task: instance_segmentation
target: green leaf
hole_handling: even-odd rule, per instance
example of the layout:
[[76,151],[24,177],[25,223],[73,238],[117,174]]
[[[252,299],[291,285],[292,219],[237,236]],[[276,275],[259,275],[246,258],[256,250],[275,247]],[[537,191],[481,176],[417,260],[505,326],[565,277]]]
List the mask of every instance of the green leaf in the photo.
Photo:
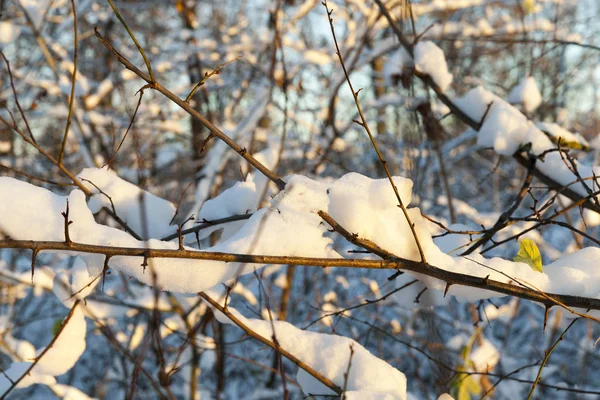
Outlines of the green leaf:
[[62,325],[63,319],[59,318],[60,319],[56,319],[52,327],[52,330],[53,336],[56,336]]
[[535,242],[529,239],[525,239],[520,242],[520,248],[518,253],[513,259],[517,262],[522,262],[527,264],[533,269],[539,272],[542,272],[542,259],[541,254],[538,247]]

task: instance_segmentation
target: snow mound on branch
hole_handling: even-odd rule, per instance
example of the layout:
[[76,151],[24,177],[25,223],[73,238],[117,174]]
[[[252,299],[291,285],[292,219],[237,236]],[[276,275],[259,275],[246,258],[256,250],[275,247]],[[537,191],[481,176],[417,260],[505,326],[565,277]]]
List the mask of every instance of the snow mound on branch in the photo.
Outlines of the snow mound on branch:
[[206,220],[212,220],[224,218],[236,215],[245,214],[249,212],[255,211],[254,205],[256,197],[256,186],[250,174],[248,178],[245,182],[238,182],[232,187],[226,190],[213,199],[206,201],[200,210],[198,218],[199,221]]
[[[44,355],[40,360],[34,369],[42,373],[53,376],[59,376],[71,369],[86,349],[86,324],[84,315],[80,305],[74,311],[68,322],[50,349]],[[38,352],[38,356],[43,351],[42,349]]]
[[[302,330],[285,321],[268,321],[256,319],[247,319],[236,310],[229,306],[228,310],[245,325],[261,336],[270,339],[275,335],[280,346],[301,360],[307,365],[341,388],[345,387],[351,398],[359,399],[372,398],[398,400],[406,400],[406,393],[407,381],[404,374],[384,361],[376,357],[358,343],[349,338],[331,334],[320,333]],[[299,367],[297,380],[305,394],[335,395],[332,391]],[[228,317],[215,310],[215,314],[221,323],[234,324]],[[350,348],[354,350],[347,380],[344,375],[348,370],[348,363],[350,359]]]
[[[411,231],[404,217],[399,217],[402,212],[398,205],[397,199],[388,179],[374,180],[357,173],[348,173],[334,183],[329,190],[329,204],[328,213],[346,229],[362,238],[377,238],[376,244],[393,253],[409,259],[418,259],[418,250],[414,242],[404,239],[411,236]],[[413,183],[410,179],[399,177],[393,177],[394,183],[405,206],[409,205],[412,199],[411,195]],[[414,214],[418,209],[409,213]],[[384,230],[378,232],[379,228]]]
[[383,70],[384,77],[386,85],[390,86],[393,85],[396,79],[402,76],[406,73],[406,70],[414,67],[414,63],[411,57],[404,47],[400,47],[398,50],[393,53],[385,64]]
[[560,293],[568,293],[580,296],[597,298],[600,297],[600,269],[597,267],[600,260],[600,248],[594,247],[588,247],[571,254],[564,256],[552,263],[544,267],[544,272],[549,276],[552,283],[550,290]]
[[583,147],[588,147],[590,146],[586,139],[582,135],[578,133],[573,133],[557,124],[548,122],[541,122],[536,124],[539,129],[548,134],[558,143],[559,139],[563,145],[570,143],[580,144]]
[[[470,90],[464,97],[455,100],[455,104],[473,120],[482,123],[477,139],[478,145],[485,147],[492,147],[497,154],[511,156],[525,145],[531,144],[529,151],[536,155],[556,148],[552,141],[520,111],[502,99],[481,87]],[[557,151],[552,151],[536,162],[536,169],[560,184],[566,186],[583,196],[587,196],[589,191],[596,192],[599,188],[595,182],[592,177],[600,175],[600,166],[591,167],[575,160],[573,160],[584,182],[578,181],[578,177],[572,172],[572,167],[566,159]]]
[[[352,233],[369,240],[400,258],[416,261],[421,261],[420,253],[408,222],[398,204],[392,188],[386,179],[374,180],[356,173],[350,173],[337,180],[328,191],[330,199],[328,213],[342,226]],[[452,257],[441,250],[433,241],[426,222],[417,207],[407,209],[407,213],[415,230],[428,263],[444,270],[490,279],[508,283],[516,277],[528,282],[543,290],[548,286],[548,275],[533,271],[527,264],[496,258],[487,259],[477,253],[468,257]],[[477,288],[453,285],[448,292],[461,300],[470,301],[504,295]],[[398,189],[401,198],[407,207],[411,199],[412,181],[406,178],[394,177],[394,182]],[[420,280],[427,288],[442,291],[446,288],[445,282],[414,272],[405,273]],[[396,286],[402,286],[407,280],[400,280]]]
[[[344,227],[352,233],[371,241],[400,258],[419,261],[421,257],[408,221],[399,207],[393,190],[387,179],[375,180],[352,172],[332,183],[318,182],[302,176],[287,177],[288,185],[271,202],[270,206],[261,209],[252,215],[236,233],[205,251],[239,254],[331,258],[341,257],[332,249],[333,239],[324,236],[326,228],[318,214],[318,210],[325,210]],[[418,207],[406,209],[428,263],[444,270],[516,285],[520,284],[539,290],[563,294],[598,296],[600,292],[600,275],[592,266],[600,260],[600,249],[585,249],[546,267],[547,272],[541,273],[533,270],[526,264],[498,258],[488,259],[477,253],[466,257],[452,257],[435,244]],[[10,194],[0,199],[0,229],[15,240],[64,241],[64,218],[60,215],[66,206],[67,198],[11,178],[0,178],[0,192]],[[109,261],[110,268],[134,277],[143,283],[174,292],[193,293],[207,289],[240,275],[253,271],[265,265],[207,260],[150,258],[146,271],[142,267],[143,257],[112,256]],[[178,250],[178,244],[152,239],[145,242],[135,240],[126,232],[96,223],[81,191],[75,190],[68,196],[70,208],[69,219],[74,222],[69,226],[71,239],[77,243],[105,246]],[[448,292],[462,300],[471,301],[504,295],[479,288],[453,285]],[[86,254],[81,256],[91,277],[102,275],[104,256],[100,254]],[[410,205],[412,180],[395,176],[393,180],[405,205]],[[443,292],[446,287],[445,282],[414,272],[406,273],[420,280],[427,288]],[[70,291],[90,278],[80,272],[73,275]],[[567,263],[564,268],[552,267],[562,262]],[[551,153],[541,167],[547,168]]]
[[508,101],[513,104],[521,104],[526,113],[530,113],[539,107],[542,101],[542,97],[534,77],[529,76],[522,79],[511,91],[508,97]]
[[[323,236],[326,229],[316,211],[327,208],[326,185],[298,176],[291,176],[288,181],[287,187],[272,201],[272,205],[257,212],[232,236],[205,251],[241,254],[258,254],[275,256],[340,257],[332,248],[332,240]],[[70,237],[75,243],[103,246],[178,250],[178,244],[152,239],[145,242],[136,240],[124,231],[96,223],[91,212],[87,207],[84,194],[76,189],[67,197],[56,195],[45,189],[4,176],[0,181],[0,192],[12,194],[0,200],[0,230],[16,240],[64,241],[64,219],[60,213],[65,210],[68,198],[70,207],[69,220],[74,221],[69,227]],[[148,260],[148,267],[153,273],[142,268],[143,257],[110,257],[109,265],[111,269],[122,271],[144,283],[174,292],[196,293],[245,273],[261,268],[263,264],[245,264],[206,260],[155,258]],[[96,277],[103,273],[104,255],[86,254],[81,256],[87,266],[90,277]],[[156,204],[163,205],[168,202],[157,198]],[[135,213],[134,206],[138,204],[132,201],[130,212]]]
[[539,153],[552,147],[552,142],[530,121],[517,109],[517,108],[480,86],[471,90],[463,97],[455,100],[456,105],[472,119],[477,122],[481,122],[482,126],[478,133],[477,144],[484,147],[492,147],[498,154],[512,156],[522,144],[531,143],[533,153]]
[[[89,201],[89,207],[94,214],[104,207],[111,209],[111,203],[106,195],[111,198],[118,216],[124,220],[131,228],[135,232],[144,238],[151,238],[162,237],[174,230],[169,224],[175,213],[175,207],[169,202],[143,190],[133,184],[121,179],[113,170],[94,168],[86,168],[78,176],[88,188],[95,194]],[[144,237],[144,225],[148,232]],[[102,194],[95,186],[106,194]],[[140,209],[143,203],[143,210]]]
[[[81,307],[77,307],[73,312],[67,324],[51,347],[39,360],[29,373],[19,383],[15,388],[24,388],[37,383],[52,385],[56,383],[55,377],[64,374],[74,366],[85,350],[86,346],[85,338],[86,336],[86,323]],[[12,384],[8,377],[14,382],[18,379],[31,367],[33,359],[29,358],[22,362],[13,363],[0,377],[0,394],[3,394]],[[43,350],[43,348],[37,351],[38,358]]]
[[441,90],[442,92],[446,91],[452,82],[453,76],[449,73],[447,64],[444,53],[437,45],[430,41],[422,41],[417,43],[414,49],[414,63],[417,71],[429,75]]

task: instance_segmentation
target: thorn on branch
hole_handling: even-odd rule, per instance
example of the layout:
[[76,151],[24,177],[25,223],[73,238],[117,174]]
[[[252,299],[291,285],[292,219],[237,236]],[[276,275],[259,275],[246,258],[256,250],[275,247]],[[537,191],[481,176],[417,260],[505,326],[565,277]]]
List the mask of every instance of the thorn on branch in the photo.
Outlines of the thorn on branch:
[[143,261],[141,265],[143,268],[143,273],[145,273],[146,268],[148,265],[148,257],[147,253],[145,253],[143,259]]
[[445,298],[449,290],[452,285],[453,284],[448,282],[446,285],[445,289],[444,290],[444,295],[443,297]]
[[184,251],[183,238],[182,230],[184,225],[188,222],[194,219],[193,215],[192,217],[191,215],[190,217],[180,224],[178,224],[177,233],[178,231],[178,248],[180,251]]
[[543,325],[543,331],[544,333],[547,325],[547,322],[549,315],[550,310],[552,306],[550,305],[546,305],[545,307],[545,311]]
[[72,243],[69,232],[69,225],[73,223],[73,221],[69,221],[69,202],[67,198],[66,206],[66,210],[65,212],[61,212],[61,214],[64,218],[64,230],[65,242],[66,246],[71,247]]
[[106,274],[109,268],[109,265],[108,265],[110,257],[111,257],[110,255],[106,255],[104,261],[103,269],[102,274],[102,291],[104,291],[104,286],[105,282]]
[[38,252],[39,252],[38,248],[34,248],[33,251],[31,265],[31,282],[33,286],[34,272],[35,268],[35,264]]
[[199,251],[201,248],[200,243],[199,232],[197,231],[196,230],[195,235],[197,244]]
[[482,280],[482,284],[485,286],[487,286],[489,282],[489,278],[490,276],[489,274],[484,278]]
[[182,228],[182,224],[178,224],[177,233],[178,231],[178,248],[181,252],[182,251],[184,250],[183,241]]

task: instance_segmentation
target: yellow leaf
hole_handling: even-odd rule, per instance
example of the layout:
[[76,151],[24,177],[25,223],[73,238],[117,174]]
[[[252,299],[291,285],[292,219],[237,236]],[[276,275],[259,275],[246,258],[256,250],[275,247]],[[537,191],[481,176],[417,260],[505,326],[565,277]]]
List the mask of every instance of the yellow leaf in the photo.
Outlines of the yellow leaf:
[[527,264],[533,269],[539,272],[542,272],[542,259],[541,254],[538,247],[535,242],[529,239],[525,239],[520,242],[520,248],[518,253],[513,259],[517,262],[522,262]]
[[522,3],[522,7],[525,14],[529,14],[535,12],[536,8],[536,1],[534,0],[524,0]]

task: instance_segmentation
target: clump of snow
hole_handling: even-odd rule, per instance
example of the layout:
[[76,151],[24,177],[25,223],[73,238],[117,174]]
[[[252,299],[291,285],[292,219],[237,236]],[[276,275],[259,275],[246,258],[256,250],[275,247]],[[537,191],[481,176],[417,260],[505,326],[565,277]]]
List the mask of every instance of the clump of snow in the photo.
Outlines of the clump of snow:
[[579,296],[596,298],[600,297],[600,271],[597,266],[600,259],[600,248],[594,247],[588,247],[571,254],[562,257],[549,265],[544,266],[544,271],[550,278],[551,286],[550,291],[563,294],[575,294]]
[[50,386],[52,391],[63,400],[91,400],[93,399],[86,394],[80,390],[73,386],[66,385],[62,384],[55,384]]
[[[338,180],[329,189],[329,202],[328,213],[348,230],[362,237],[371,239],[376,236],[380,241],[376,243],[381,247],[396,254],[400,254],[412,259],[418,256],[418,250],[414,244],[404,239],[411,236],[410,228],[404,218],[400,218],[401,211],[392,187],[387,179],[374,180],[357,173],[348,173]],[[405,207],[411,203],[412,181],[401,177],[392,177]],[[378,229],[385,229],[385,232],[377,232]]]
[[483,339],[481,343],[475,350],[471,351],[470,359],[473,363],[475,370],[479,372],[486,372],[492,370],[498,362],[500,358],[500,354],[497,348],[487,339]]
[[[387,180],[374,180],[355,173],[346,175],[335,182],[329,190],[330,203],[328,213],[339,223],[352,233],[369,240],[399,257],[416,261],[420,260],[420,255],[414,238],[407,221],[397,203],[393,190]],[[491,279],[507,283],[512,280],[506,276],[521,278],[543,290],[548,286],[548,276],[534,271],[525,264],[497,258],[487,259],[478,254],[473,254],[469,258],[453,257],[445,253],[433,242],[425,221],[418,208],[408,208],[408,213],[429,264],[449,271],[466,274],[483,278],[487,276]],[[471,301],[500,295],[486,290],[453,285],[448,292],[462,300]],[[426,288],[443,292],[446,287],[444,282],[412,272],[406,272],[407,279],[398,281],[397,287],[407,283],[409,277],[414,277],[422,281]],[[393,177],[405,205],[409,205],[412,182],[405,178]],[[444,301],[443,294],[437,294],[431,301],[433,305]]]
[[414,49],[414,63],[417,71],[429,75],[441,90],[442,92],[446,91],[452,82],[453,77],[449,72],[444,53],[437,45],[430,41],[419,41]]
[[384,65],[383,72],[384,78],[386,85],[392,85],[396,82],[399,77],[403,76],[406,72],[414,67],[414,63],[412,58],[405,49],[401,46],[398,50],[393,53],[388,60]]
[[575,144],[579,144],[582,148],[589,148],[590,145],[587,141],[581,134],[577,133],[573,133],[564,128],[559,125],[554,123],[545,122],[537,123],[537,127],[552,137],[557,144],[559,139],[563,146],[569,143]]
[[[539,154],[556,147],[546,135],[517,109],[502,99],[481,87],[478,87],[469,91],[464,97],[455,100],[455,104],[473,120],[483,122],[478,134],[477,141],[480,146],[491,147],[500,155],[513,155],[522,145],[531,144],[530,151],[534,154]],[[591,167],[575,160],[579,173],[585,182],[577,182],[578,178],[571,170],[571,166],[566,164],[559,152],[552,152],[545,155],[544,159],[536,162],[536,169],[560,184],[567,186],[584,196],[588,196],[588,190],[584,187],[584,183],[593,191],[597,191],[597,185],[590,180],[595,176],[600,175],[600,166]],[[550,127],[554,132],[558,131]]]
[[[339,387],[346,387],[347,392],[351,394],[353,398],[387,398],[395,400],[405,400],[407,383],[405,375],[382,360],[376,357],[358,343],[349,338],[331,334],[318,333],[299,329],[285,321],[268,321],[256,319],[247,319],[235,309],[228,307],[228,311],[232,313],[244,324],[258,334],[266,338],[270,338],[275,335],[281,347],[330,380]],[[297,380],[305,394],[336,394],[302,369],[298,369]],[[221,323],[233,324],[228,317],[217,311],[216,316]],[[348,369],[351,346],[354,352],[348,378],[343,378]]]
[[55,294],[62,302],[65,307],[71,308],[76,300],[82,300],[93,291],[100,281],[99,276],[92,277],[88,272],[88,268],[84,261],[79,257],[77,257],[71,269],[71,280],[70,282],[65,272],[59,272],[54,279],[53,290]]
[[232,187],[226,190],[213,199],[206,201],[200,210],[198,220],[209,220],[219,219],[236,215],[246,214],[255,210],[256,186],[250,174],[245,182],[238,182]]
[[61,213],[65,211],[68,198],[70,211],[69,215],[71,220],[78,221],[70,226],[71,238],[76,241],[88,239],[88,232],[83,225],[93,221],[93,217],[87,207],[83,193],[79,191],[73,191],[69,197],[58,196],[47,190],[12,178],[0,177],[0,183],[1,193],[11,193],[0,200],[0,229],[14,240],[64,241],[64,219]]
[[[84,315],[81,307],[77,307],[73,312],[67,324],[63,329],[51,348],[41,357],[30,373],[23,378],[16,387],[19,388],[24,388],[37,383],[52,385],[56,383],[55,377],[63,374],[72,368],[83,353],[86,347],[85,336],[86,338],[86,324]],[[13,363],[4,373],[0,375],[0,394],[3,394],[12,384],[11,380],[15,381],[25,374],[25,373],[31,366],[33,361],[30,356],[22,362]],[[38,358],[44,349],[40,349],[37,353]]]
[[[279,256],[340,257],[332,248],[332,240],[323,236],[326,229],[316,211],[327,208],[326,185],[298,176],[288,178],[288,186],[272,201],[272,205],[257,212],[231,237],[206,250],[216,252],[243,254],[261,254]],[[61,214],[65,209],[67,198],[56,195],[44,189],[10,178],[0,178],[0,192],[14,194],[0,201],[0,229],[14,239],[49,241],[64,241],[64,220]],[[146,272],[142,266],[143,258],[118,256],[110,259],[110,267],[134,277],[144,283],[175,292],[195,293],[244,273],[249,273],[263,266],[203,260],[158,258],[149,260],[149,266],[156,275]],[[68,218],[74,222],[69,227],[71,239],[75,242],[93,245],[177,250],[178,244],[153,239],[143,242],[137,241],[126,232],[96,223],[91,212],[87,207],[84,194],[75,189],[69,196],[70,214]],[[92,278],[102,273],[104,257],[100,255],[88,254],[82,256]],[[164,200],[156,198],[159,206]],[[36,224],[35,230],[31,225],[34,220]],[[119,183],[124,181],[114,179]]]
[[588,227],[595,227],[599,225],[600,225],[600,213],[598,213],[594,211],[586,209],[583,213],[583,217],[585,222]]
[[[95,214],[103,207],[111,208],[110,200],[106,196],[107,194],[111,198],[118,216],[124,220],[136,233],[144,238],[149,238],[163,237],[173,231],[170,222],[175,212],[175,207],[169,202],[143,190],[137,186],[122,179],[113,170],[94,168],[86,168],[78,176],[89,189],[96,194],[89,200],[89,207]],[[98,189],[87,181],[91,182],[106,194],[99,193]],[[148,230],[144,237],[144,229]]]
[[514,154],[522,144],[531,143],[533,153],[539,153],[553,147],[551,141],[530,121],[516,108],[492,93],[479,86],[471,90],[463,97],[455,100],[456,105],[472,119],[483,124],[478,133],[478,145],[486,147],[493,147],[498,154],[510,156]]
[[[341,256],[332,249],[332,239],[324,236],[326,228],[317,212],[324,209],[344,227],[362,238],[370,240],[399,257],[412,260],[421,260],[415,240],[390,184],[386,179],[374,180],[356,173],[349,173],[333,183],[318,182],[302,176],[289,176],[286,188],[273,199],[270,205],[255,212],[238,231],[206,251],[227,253],[334,258]],[[468,257],[454,257],[443,252],[456,243],[440,243],[442,249],[433,241],[427,225],[418,208],[412,207],[407,211],[429,264],[450,271],[512,284],[517,280],[543,291],[599,297],[600,293],[600,274],[594,266],[600,259],[600,249],[588,248],[563,258],[544,268],[544,273],[533,271],[527,264],[496,258],[488,259],[476,253]],[[0,229],[14,239],[64,241],[64,220],[61,214],[65,209],[67,198],[55,195],[47,190],[10,178],[0,178],[0,191],[11,194],[0,200]],[[146,272],[142,267],[143,257],[114,256],[109,259],[110,268],[124,272],[144,283],[175,292],[195,293],[264,266],[259,264],[224,263],[219,261],[183,259],[151,258],[148,266],[154,273]],[[177,250],[178,244],[154,239],[143,242],[135,240],[126,232],[96,223],[81,191],[75,190],[68,196],[70,208],[69,219],[73,221],[69,228],[71,238],[74,242],[94,245]],[[71,283],[60,275],[54,283],[62,283],[71,292],[102,274],[104,257],[100,255],[86,254],[81,256],[89,272],[87,277],[82,263],[78,262],[72,274]],[[471,301],[503,295],[481,289],[453,285],[448,293],[462,300]],[[393,180],[405,205],[410,205],[412,180],[395,176]],[[427,288],[443,292],[446,287],[444,282],[409,271],[405,276],[416,277]],[[431,303],[442,301],[439,292]],[[80,293],[82,297],[92,288],[87,288]]]
[[534,77],[529,76],[522,79],[511,91],[508,97],[508,101],[513,104],[521,104],[525,113],[530,113],[539,107],[542,101],[542,97]]
[[[52,376],[59,376],[71,369],[86,349],[86,324],[84,315],[81,307],[77,306],[73,312],[67,324],[51,347],[38,362],[34,369],[42,373]],[[44,350],[40,349],[37,356]]]
[[2,45],[9,44],[15,41],[19,36],[21,32],[21,28],[15,24],[11,21],[0,21],[0,49]]

